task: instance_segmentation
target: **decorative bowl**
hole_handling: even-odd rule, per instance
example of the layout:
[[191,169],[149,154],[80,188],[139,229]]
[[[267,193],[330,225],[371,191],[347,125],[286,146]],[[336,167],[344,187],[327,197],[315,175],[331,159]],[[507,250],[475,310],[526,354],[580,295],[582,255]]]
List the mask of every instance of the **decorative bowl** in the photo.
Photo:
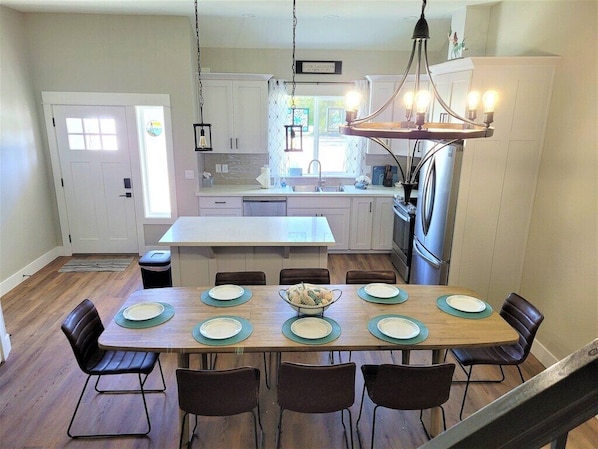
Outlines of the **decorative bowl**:
[[329,289],[323,286],[306,283],[302,283],[291,286],[287,289],[283,289],[279,290],[279,296],[300,314],[313,316],[316,315],[322,315],[324,311],[340,298],[342,294],[341,289]]

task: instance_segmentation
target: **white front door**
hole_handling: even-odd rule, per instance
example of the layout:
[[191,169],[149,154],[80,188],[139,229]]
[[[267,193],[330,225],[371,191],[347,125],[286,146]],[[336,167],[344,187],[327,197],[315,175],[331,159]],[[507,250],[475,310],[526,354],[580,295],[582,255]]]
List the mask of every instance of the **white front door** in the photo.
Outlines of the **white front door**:
[[53,105],[52,107],[67,213],[70,238],[73,253],[138,253],[138,245],[135,206],[131,181],[131,169],[125,106],[77,106]]

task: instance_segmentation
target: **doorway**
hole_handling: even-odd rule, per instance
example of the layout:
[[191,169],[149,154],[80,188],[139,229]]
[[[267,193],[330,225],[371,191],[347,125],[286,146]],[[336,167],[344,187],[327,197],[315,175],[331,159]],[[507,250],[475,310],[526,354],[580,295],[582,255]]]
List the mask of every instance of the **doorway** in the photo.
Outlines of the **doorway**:
[[135,206],[133,199],[132,180],[126,115],[124,106],[99,106],[53,105],[52,109],[62,177],[62,184],[66,201],[70,241],[73,253],[135,253],[139,251],[138,245]]
[[[69,256],[74,253],[105,254],[133,253],[142,254],[146,251],[145,232],[147,225],[168,225],[177,214],[169,95],[158,94],[60,92],[41,92],[63,245],[64,255]],[[149,147],[143,132],[151,132],[160,141],[163,153],[161,179],[163,183],[159,214],[155,210],[152,190],[148,188],[146,151],[155,151],[155,145]],[[160,134],[153,126],[149,131],[143,115],[139,116],[138,110],[161,110]],[[169,192],[165,202],[163,192]],[[142,158],[145,165],[142,175]]]

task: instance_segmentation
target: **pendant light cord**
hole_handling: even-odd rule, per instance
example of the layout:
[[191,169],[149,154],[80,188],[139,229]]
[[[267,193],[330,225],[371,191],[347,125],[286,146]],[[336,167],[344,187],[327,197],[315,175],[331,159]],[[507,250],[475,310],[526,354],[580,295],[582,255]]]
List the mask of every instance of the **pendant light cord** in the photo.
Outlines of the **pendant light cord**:
[[292,81],[291,104],[291,108],[294,116],[295,104],[295,95],[296,83],[295,79],[296,73],[296,58],[295,54],[296,46],[296,27],[297,23],[296,8],[296,0],[293,0],[293,15],[292,38]]
[[201,75],[201,54],[200,49],[199,26],[198,4],[198,0],[195,0],[194,4],[195,6],[195,28],[196,32],[197,54],[197,66],[198,78],[199,100],[200,123],[203,123],[203,106],[204,102],[203,93],[203,89]]

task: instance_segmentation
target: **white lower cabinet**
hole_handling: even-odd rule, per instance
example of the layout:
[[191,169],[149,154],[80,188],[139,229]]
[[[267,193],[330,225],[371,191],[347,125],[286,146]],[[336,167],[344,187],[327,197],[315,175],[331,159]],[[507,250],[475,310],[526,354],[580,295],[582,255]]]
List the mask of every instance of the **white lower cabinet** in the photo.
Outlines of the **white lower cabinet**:
[[374,210],[372,222],[372,233],[371,250],[386,250],[390,251],[392,248],[393,226],[394,217],[393,214],[393,197],[377,197],[374,201]]
[[199,216],[243,216],[242,201],[242,197],[238,196],[224,197],[211,197],[208,196],[199,198]]
[[373,204],[373,197],[352,197],[351,218],[351,223],[349,245],[349,249],[354,250],[367,250],[371,249],[372,228]]
[[349,249],[366,251],[373,250],[379,250],[390,251],[392,248],[392,236],[393,226],[392,197],[353,197],[351,211],[351,226],[349,244]]
[[328,248],[332,251],[347,250],[349,247],[349,236],[351,209],[351,198],[347,197],[322,197],[314,198],[314,196],[289,196],[287,199],[287,216],[321,216],[326,217],[334,237],[336,244]]

